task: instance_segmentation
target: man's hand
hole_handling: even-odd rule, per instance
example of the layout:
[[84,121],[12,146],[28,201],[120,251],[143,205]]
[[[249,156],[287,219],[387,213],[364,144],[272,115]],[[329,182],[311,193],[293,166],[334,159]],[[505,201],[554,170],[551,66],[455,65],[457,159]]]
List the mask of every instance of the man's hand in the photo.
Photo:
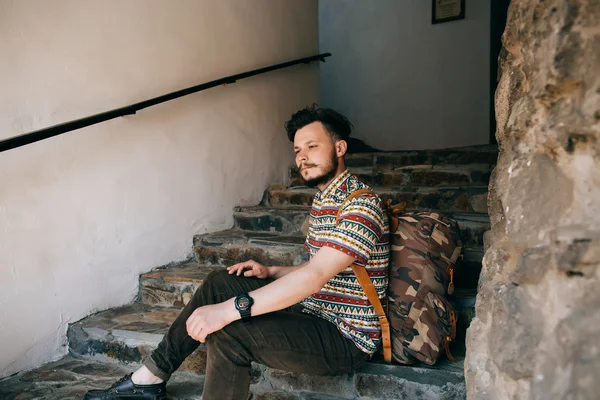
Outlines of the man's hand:
[[230,317],[231,312],[230,308],[234,308],[233,304],[229,304],[229,302],[222,303],[200,307],[195,310],[186,321],[186,326],[188,335],[199,342],[204,343],[208,335],[221,329],[233,321]]
[[265,279],[269,277],[269,271],[267,267],[255,261],[252,260],[236,264],[227,268],[229,274],[235,274],[238,276],[242,275],[246,277],[250,277],[254,276],[261,279]]

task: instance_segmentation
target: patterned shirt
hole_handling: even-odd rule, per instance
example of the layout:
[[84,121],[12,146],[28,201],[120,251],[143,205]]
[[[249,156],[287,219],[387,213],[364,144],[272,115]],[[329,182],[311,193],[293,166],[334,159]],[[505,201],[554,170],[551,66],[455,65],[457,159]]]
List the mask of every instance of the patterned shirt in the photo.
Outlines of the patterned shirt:
[[[388,281],[389,247],[389,229],[387,216],[383,210],[381,201],[376,195],[366,194],[355,197],[347,202],[341,212],[339,221],[336,226],[336,218],[339,208],[347,197],[354,191],[365,188],[371,189],[346,170],[314,197],[309,222],[309,228],[305,244],[310,253],[311,258],[323,247],[330,247],[353,256],[358,265],[365,267],[381,300],[386,296]],[[350,266],[329,280],[321,290],[304,299],[301,303],[305,312],[316,315],[335,324],[340,332],[355,343],[357,347],[366,353],[372,354],[376,351],[381,340],[381,331],[378,317]]]

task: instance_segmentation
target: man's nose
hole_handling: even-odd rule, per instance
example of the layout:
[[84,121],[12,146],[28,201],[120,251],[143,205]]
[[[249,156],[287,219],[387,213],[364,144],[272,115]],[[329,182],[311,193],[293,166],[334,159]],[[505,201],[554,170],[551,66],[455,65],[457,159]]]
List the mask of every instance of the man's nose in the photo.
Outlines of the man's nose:
[[297,154],[297,159],[300,163],[304,161],[307,161],[307,157],[305,152],[301,151]]

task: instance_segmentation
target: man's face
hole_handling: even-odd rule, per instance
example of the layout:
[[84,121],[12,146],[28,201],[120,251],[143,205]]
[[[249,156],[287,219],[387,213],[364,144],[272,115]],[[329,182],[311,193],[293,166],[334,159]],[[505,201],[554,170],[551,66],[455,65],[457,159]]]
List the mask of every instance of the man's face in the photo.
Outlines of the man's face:
[[319,122],[314,122],[302,128],[297,131],[294,140],[294,150],[296,154],[296,164],[307,186],[312,187],[319,186],[323,186],[336,176],[337,170],[339,165],[335,146],[331,137],[323,125]]

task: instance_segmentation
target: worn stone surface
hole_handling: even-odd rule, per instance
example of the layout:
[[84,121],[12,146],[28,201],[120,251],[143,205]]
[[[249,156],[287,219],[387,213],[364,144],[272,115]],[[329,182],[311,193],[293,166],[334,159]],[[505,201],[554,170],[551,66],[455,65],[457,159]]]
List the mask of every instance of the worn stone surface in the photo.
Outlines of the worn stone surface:
[[[56,362],[49,363],[39,369],[15,375],[0,381],[0,399],[5,400],[22,400],[26,399],[49,400],[80,400],[89,389],[100,389],[108,387],[121,377],[133,371],[136,367],[109,363],[99,363],[94,361],[82,360],[70,357],[66,357]],[[200,399],[204,377],[187,373],[176,373],[171,379],[168,386],[169,395],[172,400],[195,399]]]
[[[275,207],[267,207],[259,206],[257,207],[241,207],[234,211],[234,218],[237,228],[248,231],[276,233],[282,233],[288,235],[301,235],[301,227],[309,212],[309,208],[300,206],[302,208],[287,208],[279,209]],[[465,246],[483,246],[483,233],[490,229],[489,217],[485,214],[477,214],[455,213],[449,212],[444,214],[458,222],[463,242]]]
[[171,266],[155,270],[140,276],[140,293],[141,301],[146,304],[168,306],[183,307],[189,302],[194,292],[202,283],[208,274],[214,270],[224,268],[221,266],[204,266],[194,262],[187,262],[183,264]]
[[[69,352],[74,355],[100,361],[117,362],[125,364],[140,364],[158,344],[181,310],[176,307],[166,308],[143,304],[134,304],[97,313],[69,326],[68,332]],[[206,366],[206,352],[203,345],[189,357],[179,369],[198,373],[204,373]]]
[[348,167],[386,167],[391,168],[415,165],[483,164],[491,165],[496,163],[498,151],[495,146],[482,145],[459,148],[436,150],[405,151],[349,154],[346,159]]
[[[70,353],[84,359],[112,363],[116,362],[137,367],[142,361],[158,344],[166,330],[166,326],[177,317],[180,309],[160,307],[142,304],[134,304],[98,313],[70,326],[68,331]],[[462,362],[452,363],[445,359],[433,368],[423,365],[408,367],[382,364],[378,362],[368,363],[361,366],[355,374],[336,376],[315,376],[304,374],[298,374],[271,369],[253,363],[252,382],[255,386],[283,392],[310,392],[356,399],[361,391],[358,381],[371,386],[363,392],[374,393],[372,385],[390,385],[389,393],[400,392],[414,388],[436,387],[435,392],[448,383],[465,386],[462,374]],[[206,370],[206,348],[202,344],[183,364],[179,371],[204,374]],[[25,381],[44,380],[71,380],[71,376],[62,371],[52,371],[44,369],[26,374],[20,379]],[[103,364],[91,363],[87,368],[104,368]],[[390,398],[382,394],[380,398]]]
[[347,374],[339,376],[315,376],[304,374],[299,374],[276,370],[270,370],[268,376],[269,381],[274,389],[282,389],[290,391],[310,391],[333,395],[339,395],[346,398],[355,396],[352,383],[352,375]]
[[408,367],[399,368],[384,364],[367,364],[358,370],[354,378],[354,388],[359,395],[371,398],[400,399],[451,399],[456,400],[465,398],[465,389],[462,370],[462,360],[458,358],[456,363],[452,363],[447,360],[443,360],[435,367],[420,367],[416,368]]
[[600,239],[600,158],[598,150],[600,133],[600,2],[596,0],[521,0],[511,2],[500,60],[500,79],[496,93],[497,136],[500,151],[496,168],[492,174],[488,203],[492,230],[486,234],[486,251],[477,294],[476,315],[468,330],[465,369],[468,397],[474,399],[597,399],[600,392],[600,336]]
[[509,284],[499,286],[493,290],[491,312],[493,317],[491,321],[491,327],[489,339],[489,353],[491,358],[501,371],[515,380],[532,377],[534,370],[537,353],[543,334],[543,320],[538,311],[532,307],[533,302],[527,290],[521,287]]
[[304,238],[296,236],[284,236],[262,232],[248,232],[232,230],[212,234],[196,236],[194,240],[194,252],[198,263],[202,264],[228,266],[233,264],[251,259],[266,265],[296,265],[308,260],[308,254],[303,246]]
[[[396,167],[385,165],[372,167],[350,168],[350,172],[357,176],[364,182],[371,186],[390,186],[394,187],[409,186],[416,186],[471,185],[488,185],[491,171],[491,166],[487,164],[473,164],[471,165],[443,165],[439,166],[429,165],[413,165],[401,167]],[[290,175],[291,186],[304,186],[304,181],[296,168],[291,168]]]
[[[438,187],[402,187],[398,188],[384,187],[373,187],[374,191],[384,200],[391,199],[394,204],[405,200],[410,209],[427,209],[448,212],[485,212],[485,209],[474,210],[473,206],[478,206],[480,202],[476,196],[486,195],[488,189],[487,186],[443,186]],[[303,187],[290,188],[271,187],[268,191],[268,203],[272,206],[281,206],[298,205],[311,206],[316,190]]]
[[[364,365],[359,371],[352,375],[322,377],[284,373],[253,364],[252,373],[261,377],[252,380],[251,388],[252,399],[273,400],[336,400],[347,399],[370,400],[407,399],[423,400],[436,399],[465,399],[465,394],[460,361],[455,364],[442,363],[443,368],[427,368],[378,365]],[[34,399],[81,399],[87,390],[107,388],[121,377],[135,370],[137,365],[123,365],[80,359],[69,356],[58,361],[49,363],[38,369],[22,373],[0,380],[0,396],[1,400]],[[170,400],[195,400],[201,398],[205,376],[186,372],[177,371],[170,379],[167,386]],[[335,382],[340,377],[340,383]]]

